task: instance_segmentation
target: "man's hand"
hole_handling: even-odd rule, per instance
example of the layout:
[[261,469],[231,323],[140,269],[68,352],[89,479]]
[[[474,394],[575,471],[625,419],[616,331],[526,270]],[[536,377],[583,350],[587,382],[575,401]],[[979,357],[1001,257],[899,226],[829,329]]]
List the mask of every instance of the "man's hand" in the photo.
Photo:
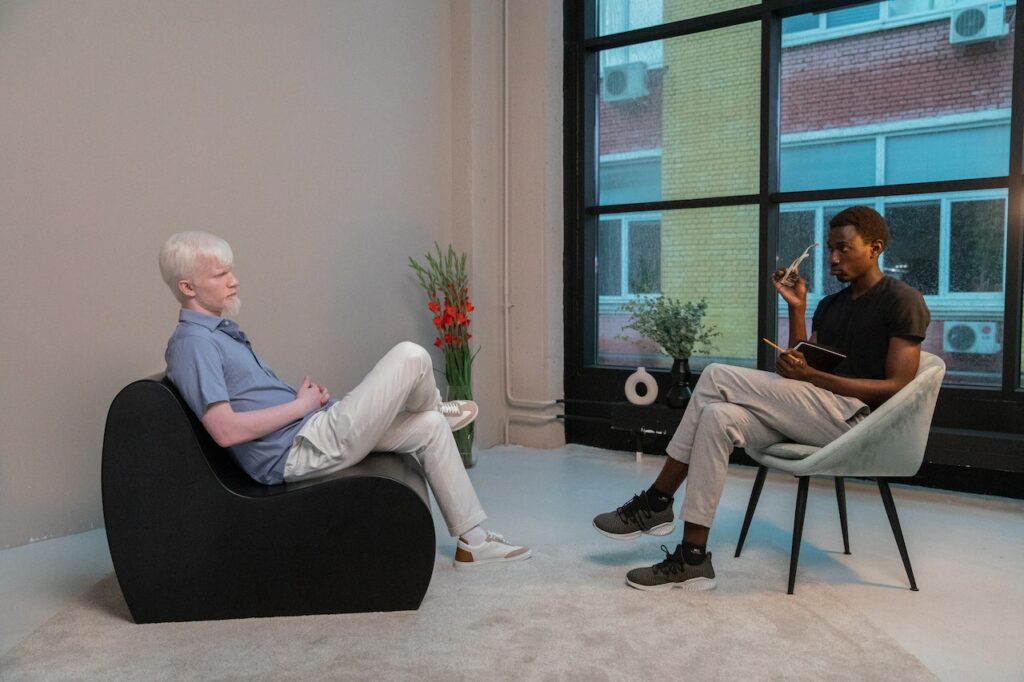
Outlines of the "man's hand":
[[783,280],[786,270],[780,269],[775,271],[771,277],[772,284],[789,306],[801,309],[806,309],[807,287],[807,283],[805,279],[800,276],[798,272],[794,271],[787,280],[793,285],[787,285]]
[[314,382],[310,382],[320,391],[320,406],[322,407],[327,404],[330,399],[330,394],[327,388],[323,385],[318,384]]
[[786,378],[803,381],[811,382],[813,377],[819,372],[808,365],[804,356],[801,352],[790,349],[778,356],[776,367],[777,373]]
[[296,401],[304,408],[304,415],[316,410],[323,406],[327,400],[322,397],[326,394],[326,389],[312,382],[308,376],[305,376],[301,385],[297,391]]

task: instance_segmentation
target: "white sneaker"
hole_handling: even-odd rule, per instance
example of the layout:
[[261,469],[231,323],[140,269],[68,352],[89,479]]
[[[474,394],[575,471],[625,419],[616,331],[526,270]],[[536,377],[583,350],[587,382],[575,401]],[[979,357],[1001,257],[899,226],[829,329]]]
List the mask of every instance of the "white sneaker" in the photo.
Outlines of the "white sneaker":
[[457,569],[470,568],[488,564],[517,561],[527,559],[532,556],[531,550],[525,546],[517,546],[510,543],[501,535],[494,533],[488,532],[486,540],[478,546],[471,546],[459,539],[457,543],[457,549],[453,563]]
[[438,409],[446,418],[452,431],[457,431],[469,425],[476,419],[479,409],[476,403],[470,400],[456,400],[441,403]]

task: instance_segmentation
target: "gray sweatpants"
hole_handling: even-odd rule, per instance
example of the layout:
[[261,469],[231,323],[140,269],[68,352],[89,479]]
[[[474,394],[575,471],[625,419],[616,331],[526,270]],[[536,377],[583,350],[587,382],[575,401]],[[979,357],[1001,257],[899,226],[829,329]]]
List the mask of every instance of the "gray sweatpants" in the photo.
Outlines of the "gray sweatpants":
[[711,527],[726,479],[729,457],[734,447],[764,447],[781,441],[792,441],[820,447],[839,437],[867,414],[869,407],[858,399],[838,395],[805,382],[785,378],[775,373],[714,363],[704,368],[680,424],[667,448],[667,455],[689,465],[685,494],[680,516],[684,521]]

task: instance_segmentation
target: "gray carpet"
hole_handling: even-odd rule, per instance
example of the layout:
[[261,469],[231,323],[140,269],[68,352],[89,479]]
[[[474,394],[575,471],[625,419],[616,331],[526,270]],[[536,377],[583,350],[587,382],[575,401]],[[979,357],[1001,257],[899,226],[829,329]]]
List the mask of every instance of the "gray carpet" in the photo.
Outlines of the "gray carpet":
[[644,593],[624,586],[624,570],[659,558],[658,543],[649,540],[624,546],[611,542],[593,546],[535,547],[533,560],[496,568],[458,573],[450,566],[450,557],[440,554],[431,586],[419,612],[365,614],[148,625],[133,625],[113,575],[107,578],[0,659],[1,680],[359,679],[392,680],[418,679],[615,680],[626,679],[773,680],[935,679],[924,666],[826,585],[801,574],[794,597],[784,594],[787,557],[751,548],[741,559],[715,555],[719,588],[705,593]]

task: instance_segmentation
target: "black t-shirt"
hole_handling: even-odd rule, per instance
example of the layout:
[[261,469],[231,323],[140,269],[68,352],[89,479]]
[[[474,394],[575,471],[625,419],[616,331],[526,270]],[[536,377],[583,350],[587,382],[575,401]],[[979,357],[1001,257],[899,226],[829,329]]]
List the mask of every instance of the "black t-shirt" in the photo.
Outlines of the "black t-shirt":
[[884,379],[889,338],[896,336],[923,341],[930,319],[930,314],[922,296],[916,289],[891,277],[885,276],[858,299],[853,299],[850,286],[822,299],[815,311],[812,322],[812,330],[817,333],[817,342],[840,351],[848,356],[832,372],[837,375],[857,378]]

